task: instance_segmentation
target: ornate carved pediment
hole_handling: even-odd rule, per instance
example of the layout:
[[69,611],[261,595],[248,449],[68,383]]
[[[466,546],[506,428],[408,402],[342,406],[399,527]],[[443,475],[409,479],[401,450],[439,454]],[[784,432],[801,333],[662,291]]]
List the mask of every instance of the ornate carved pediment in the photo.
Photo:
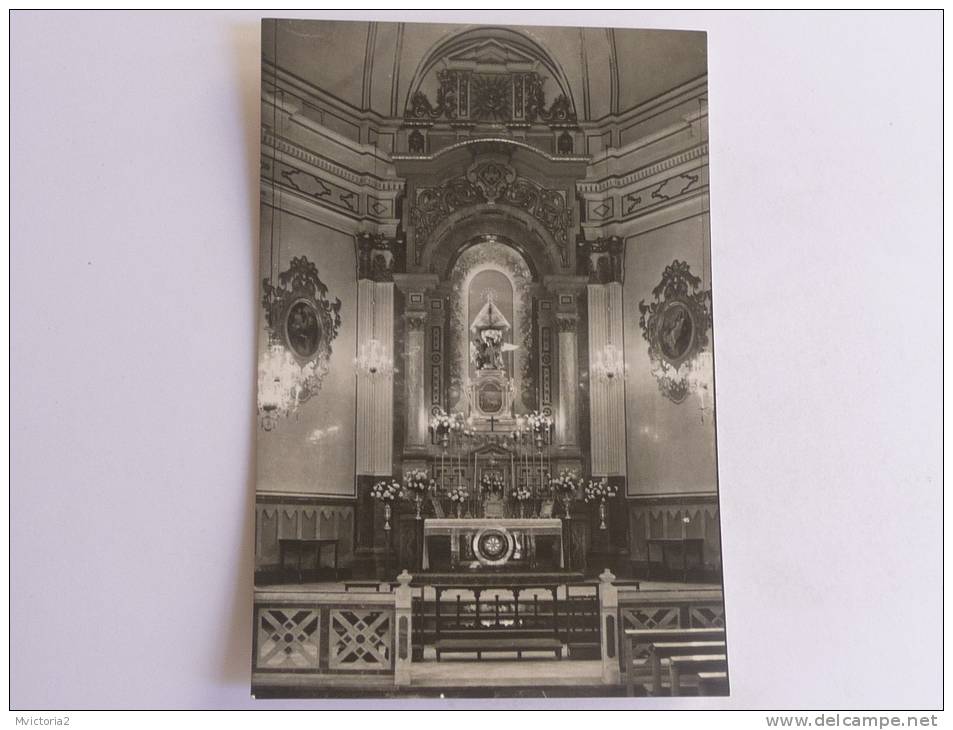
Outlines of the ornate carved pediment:
[[[484,72],[467,69],[443,68],[435,74],[438,84],[434,104],[425,92],[419,89],[412,94],[405,116],[405,123],[444,121],[519,125],[541,123],[556,127],[577,125],[577,118],[569,97],[560,89],[547,105],[545,88],[548,81],[536,71],[514,71]],[[509,63],[497,49],[484,48],[483,59],[475,66],[500,65]]]
[[457,210],[480,204],[506,205],[526,211],[548,231],[560,246],[560,257],[564,264],[568,261],[565,249],[572,223],[572,213],[567,193],[562,190],[545,188],[533,180],[519,175],[510,164],[495,160],[483,160],[472,165],[465,174],[448,180],[438,186],[418,188],[413,206],[410,211],[410,219],[416,234],[416,249],[420,250],[443,220]]

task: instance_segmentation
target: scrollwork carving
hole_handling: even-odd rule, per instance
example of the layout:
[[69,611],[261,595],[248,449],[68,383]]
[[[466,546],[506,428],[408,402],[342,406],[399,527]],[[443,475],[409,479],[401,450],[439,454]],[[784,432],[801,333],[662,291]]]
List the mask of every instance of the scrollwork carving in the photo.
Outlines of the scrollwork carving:
[[702,280],[693,274],[686,262],[675,260],[664,271],[660,282],[652,291],[655,300],[647,305],[643,299],[639,304],[640,324],[644,338],[649,345],[649,355],[660,390],[664,396],[676,403],[681,403],[692,390],[691,368],[695,360],[708,344],[708,331],[711,325],[711,290],[698,291]]
[[303,403],[318,391],[327,372],[332,351],[332,343],[337,336],[341,323],[341,300],[337,298],[332,302],[328,296],[328,287],[322,282],[316,265],[303,256],[292,258],[288,269],[277,276],[277,285],[268,278],[263,279],[262,303],[270,339],[284,346],[302,366],[313,364],[307,371],[311,374],[303,384],[298,400]]
[[417,251],[421,249],[442,221],[458,209],[485,203],[507,204],[526,211],[544,226],[560,247],[560,256],[564,264],[567,259],[565,249],[572,223],[572,214],[565,191],[545,188],[529,178],[520,177],[511,166],[494,160],[478,162],[464,175],[447,181],[440,186],[417,189],[415,202],[410,211],[410,219],[416,233]]
[[568,96],[560,92],[547,108],[544,89],[544,80],[538,72],[480,73],[467,70],[443,69],[437,73],[438,86],[435,104],[419,89],[412,94],[405,116],[407,122],[433,121],[440,120],[519,124],[543,122],[552,126],[574,126],[578,121]]

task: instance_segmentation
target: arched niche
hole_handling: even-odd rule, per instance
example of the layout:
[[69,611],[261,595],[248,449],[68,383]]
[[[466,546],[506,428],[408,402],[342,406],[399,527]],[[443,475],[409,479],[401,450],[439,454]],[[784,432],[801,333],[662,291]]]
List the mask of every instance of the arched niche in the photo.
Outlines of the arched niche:
[[446,277],[449,283],[449,307],[448,350],[450,354],[448,381],[451,410],[463,412],[467,409],[466,391],[473,376],[473,369],[470,356],[470,326],[480,305],[481,293],[473,290],[480,287],[482,282],[495,282],[494,287],[507,295],[503,310],[507,313],[512,329],[506,340],[517,348],[508,354],[510,375],[514,388],[514,405],[517,412],[524,411],[524,395],[535,387],[530,365],[533,345],[533,329],[532,324],[534,275],[527,261],[517,248],[507,239],[489,235],[483,235],[463,243]]
[[419,265],[422,270],[439,274],[443,280],[449,278],[456,260],[467,248],[488,237],[507,242],[524,259],[535,280],[564,270],[560,247],[552,236],[531,215],[513,207],[502,205],[480,204],[456,211],[446,218],[436,229],[420,253]]

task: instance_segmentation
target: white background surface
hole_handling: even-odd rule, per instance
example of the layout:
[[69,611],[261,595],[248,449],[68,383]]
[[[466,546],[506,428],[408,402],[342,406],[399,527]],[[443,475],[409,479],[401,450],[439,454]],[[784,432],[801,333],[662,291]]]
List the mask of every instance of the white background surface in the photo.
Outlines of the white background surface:
[[[316,702],[256,703],[249,698],[255,418],[254,319],[257,303],[259,13],[52,14],[15,12],[11,20],[12,307],[11,700],[16,709],[314,707]],[[690,707],[892,709],[939,706],[941,691],[941,21],[939,15],[706,14],[669,12],[505,13],[329,13],[323,17],[708,29],[709,35],[712,225],[719,462],[732,698],[688,701]]]

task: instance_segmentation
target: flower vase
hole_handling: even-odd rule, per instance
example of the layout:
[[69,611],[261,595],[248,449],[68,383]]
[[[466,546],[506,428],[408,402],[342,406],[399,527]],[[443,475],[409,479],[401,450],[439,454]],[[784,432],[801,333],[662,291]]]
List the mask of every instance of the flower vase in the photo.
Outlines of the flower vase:
[[599,520],[600,520],[599,529],[603,531],[607,529],[606,520],[606,502],[604,496],[600,501],[598,508]]
[[570,508],[572,499],[571,495],[567,497],[563,497],[563,501],[565,517],[567,521],[571,519]]
[[525,502],[521,500],[520,502],[519,500],[519,515],[521,519],[525,518]]
[[390,518],[391,520],[391,505],[388,503],[384,503],[384,530],[389,532],[391,529]]
[[544,442],[542,433],[537,432],[535,435],[535,443],[537,450],[541,450]]
[[459,520],[462,516],[462,503],[460,502],[456,502],[455,505],[455,510],[456,516]]
[[449,443],[449,436],[448,432],[443,432],[440,436],[440,445],[445,451],[448,447]]
[[421,511],[423,500],[422,495],[418,495],[414,497],[415,509],[415,520],[422,520],[422,515]]

